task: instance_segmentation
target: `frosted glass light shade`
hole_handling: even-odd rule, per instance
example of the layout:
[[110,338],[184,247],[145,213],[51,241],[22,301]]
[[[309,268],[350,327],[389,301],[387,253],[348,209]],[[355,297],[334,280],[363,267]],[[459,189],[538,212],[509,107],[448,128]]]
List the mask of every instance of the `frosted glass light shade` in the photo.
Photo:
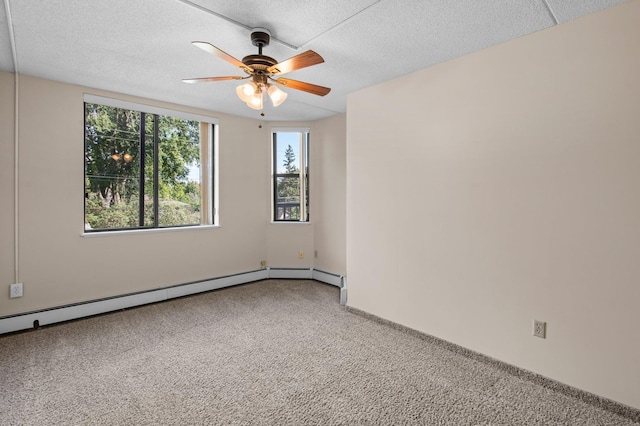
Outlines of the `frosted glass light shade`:
[[252,82],[248,82],[241,85],[236,88],[236,92],[238,96],[241,100],[245,102],[249,102],[256,91],[257,87],[256,83]]
[[287,98],[288,94],[280,89],[274,85],[272,85],[268,88],[267,92],[274,106],[275,107],[276,107],[283,103],[286,98]]
[[262,92],[257,92],[247,101],[247,105],[251,108],[254,109],[259,110],[263,109],[263,99]]

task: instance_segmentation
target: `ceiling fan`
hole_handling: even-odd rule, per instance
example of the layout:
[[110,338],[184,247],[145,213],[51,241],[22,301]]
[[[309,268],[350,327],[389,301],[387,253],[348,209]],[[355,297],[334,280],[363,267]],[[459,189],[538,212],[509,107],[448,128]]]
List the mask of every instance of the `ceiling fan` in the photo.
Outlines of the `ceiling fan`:
[[280,75],[325,62],[323,58],[313,50],[309,50],[279,63],[273,58],[262,54],[263,47],[268,46],[270,41],[270,32],[263,28],[254,28],[251,34],[251,41],[253,45],[258,47],[258,54],[245,56],[241,61],[233,57],[210,43],[198,41],[191,42],[197,47],[243,70],[248,75],[244,76],[226,76],[185,79],[181,81],[188,83],[251,79],[252,80],[237,87],[236,92],[240,99],[247,103],[250,108],[261,110],[263,106],[263,92],[267,93],[274,106],[278,106],[286,99],[287,94],[272,83],[320,96],[326,96],[331,89],[326,87],[281,77]]

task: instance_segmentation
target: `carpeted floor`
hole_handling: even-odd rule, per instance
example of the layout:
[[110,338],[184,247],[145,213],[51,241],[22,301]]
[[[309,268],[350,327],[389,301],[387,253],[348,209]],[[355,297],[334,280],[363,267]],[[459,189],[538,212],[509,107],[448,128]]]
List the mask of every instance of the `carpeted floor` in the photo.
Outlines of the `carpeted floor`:
[[312,281],[274,280],[253,283],[12,335],[0,336],[0,425],[152,425],[389,425],[393,424],[446,425],[639,425],[630,420],[458,353],[412,334],[354,313],[339,305],[339,289]]

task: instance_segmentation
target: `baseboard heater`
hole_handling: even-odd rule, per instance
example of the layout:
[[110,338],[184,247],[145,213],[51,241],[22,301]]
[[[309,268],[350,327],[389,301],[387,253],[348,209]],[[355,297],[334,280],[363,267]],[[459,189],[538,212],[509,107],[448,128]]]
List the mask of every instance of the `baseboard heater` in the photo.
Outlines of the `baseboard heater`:
[[168,287],[72,304],[0,318],[0,334],[8,333],[100,314],[129,308],[218,289],[273,278],[311,279],[340,287],[341,291],[340,300],[342,304],[346,304],[346,282],[344,276],[318,270],[297,268],[268,268],[205,280],[175,285]]

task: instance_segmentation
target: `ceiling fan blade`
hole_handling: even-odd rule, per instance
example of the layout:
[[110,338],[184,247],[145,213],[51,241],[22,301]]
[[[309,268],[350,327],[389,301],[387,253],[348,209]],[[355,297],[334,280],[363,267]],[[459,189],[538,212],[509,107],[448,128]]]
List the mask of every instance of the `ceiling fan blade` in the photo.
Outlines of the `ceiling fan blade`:
[[268,68],[266,70],[274,75],[283,74],[314,65],[319,64],[324,62],[324,59],[318,54],[312,50],[309,50]]
[[324,96],[328,94],[331,90],[330,88],[299,81],[285,78],[280,78],[276,80],[272,79],[278,84],[290,88],[307,92],[316,95],[320,96]]
[[194,41],[192,44],[197,47],[211,54],[232,64],[233,65],[246,71],[253,71],[252,69],[239,60],[230,55],[218,48],[207,42]]
[[201,78],[185,79],[181,80],[186,83],[211,82],[218,81],[235,80],[239,80],[244,79],[249,77],[235,76],[222,76],[220,77],[211,77]]

